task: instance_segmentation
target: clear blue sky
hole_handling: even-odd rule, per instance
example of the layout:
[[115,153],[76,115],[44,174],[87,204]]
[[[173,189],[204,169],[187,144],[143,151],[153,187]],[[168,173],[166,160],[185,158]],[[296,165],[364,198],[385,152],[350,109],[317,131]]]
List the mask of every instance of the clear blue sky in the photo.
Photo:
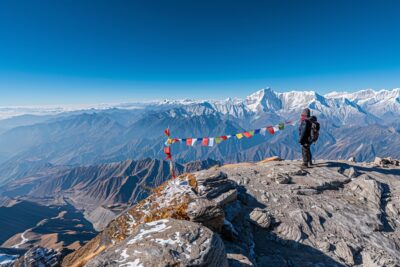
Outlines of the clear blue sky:
[[223,0],[167,0],[133,0],[82,0],[78,1],[50,0],[5,0],[0,2],[0,105],[87,103],[173,98],[209,98],[242,97],[260,88],[270,86],[278,91],[311,89],[323,93],[332,90],[353,90],[367,88],[375,89],[400,87],[400,0],[337,0],[333,1],[315,0],[253,0],[245,1]]

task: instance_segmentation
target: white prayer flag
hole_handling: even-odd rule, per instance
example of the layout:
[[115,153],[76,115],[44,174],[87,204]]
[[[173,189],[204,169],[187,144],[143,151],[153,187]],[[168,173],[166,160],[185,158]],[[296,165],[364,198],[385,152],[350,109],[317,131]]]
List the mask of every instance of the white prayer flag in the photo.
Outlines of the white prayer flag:
[[214,144],[214,138],[209,138],[209,142],[208,146],[213,146]]
[[193,138],[191,144],[191,146],[194,146],[197,140],[197,138]]

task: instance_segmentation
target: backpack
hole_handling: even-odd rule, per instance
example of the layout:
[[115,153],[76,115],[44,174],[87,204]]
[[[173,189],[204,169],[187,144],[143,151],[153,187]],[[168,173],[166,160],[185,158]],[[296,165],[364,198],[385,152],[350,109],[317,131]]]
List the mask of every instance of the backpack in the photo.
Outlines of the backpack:
[[311,125],[310,139],[310,143],[314,143],[318,140],[319,136],[320,125],[318,121],[317,123],[317,118],[314,116],[312,116],[309,121],[310,121]]

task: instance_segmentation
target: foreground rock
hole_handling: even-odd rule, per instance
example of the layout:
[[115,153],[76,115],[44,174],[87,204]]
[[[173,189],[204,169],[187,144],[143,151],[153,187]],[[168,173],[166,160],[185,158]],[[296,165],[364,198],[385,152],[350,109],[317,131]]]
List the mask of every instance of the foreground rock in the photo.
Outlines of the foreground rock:
[[[217,233],[221,233],[224,227],[225,220],[223,207],[229,203],[236,200],[236,192],[235,183],[229,180],[225,174],[217,170],[201,171],[195,174],[183,175],[176,179],[167,182],[155,190],[151,196],[124,213],[109,224],[107,228],[94,239],[73,254],[67,256],[63,262],[63,266],[81,266],[87,263],[91,258],[129,238],[135,233],[136,229],[144,224],[162,219],[170,218],[178,220],[192,221],[194,223],[198,223],[198,227],[206,227]],[[219,261],[224,263],[224,257]]]
[[119,244],[108,249],[96,257],[84,266],[90,267],[105,266],[154,266],[155,262],[159,262],[161,266],[197,266],[224,267],[228,266],[226,257],[224,244],[219,236],[207,228],[195,223],[181,220],[165,219],[156,221],[140,225],[129,237]]
[[168,181],[154,191],[152,195],[115,219],[94,239],[64,259],[63,266],[215,266],[330,266],[400,266],[400,169],[395,166],[383,168],[354,162],[320,162],[313,168],[301,170],[298,161],[268,161],[227,165],[191,174],[182,175],[176,179]]

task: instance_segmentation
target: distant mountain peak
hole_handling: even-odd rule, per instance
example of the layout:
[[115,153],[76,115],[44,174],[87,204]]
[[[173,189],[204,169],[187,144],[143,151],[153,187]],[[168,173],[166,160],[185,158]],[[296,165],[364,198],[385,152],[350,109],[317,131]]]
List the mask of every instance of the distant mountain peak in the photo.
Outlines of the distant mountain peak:
[[257,112],[264,112],[269,111],[278,110],[282,108],[282,104],[281,101],[276,93],[270,88],[264,88],[252,94],[246,98],[245,102],[250,111]]

